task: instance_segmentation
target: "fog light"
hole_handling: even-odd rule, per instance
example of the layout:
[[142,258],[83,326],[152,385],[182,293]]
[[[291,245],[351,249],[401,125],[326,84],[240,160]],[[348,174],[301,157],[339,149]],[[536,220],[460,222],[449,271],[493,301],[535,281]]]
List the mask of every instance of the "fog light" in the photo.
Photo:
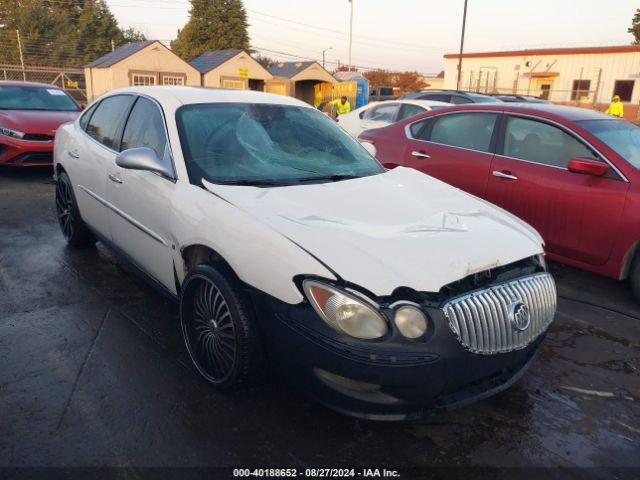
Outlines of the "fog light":
[[415,339],[424,335],[427,330],[427,320],[425,314],[419,309],[413,306],[403,306],[396,311],[395,316],[395,324],[403,336],[410,339]]

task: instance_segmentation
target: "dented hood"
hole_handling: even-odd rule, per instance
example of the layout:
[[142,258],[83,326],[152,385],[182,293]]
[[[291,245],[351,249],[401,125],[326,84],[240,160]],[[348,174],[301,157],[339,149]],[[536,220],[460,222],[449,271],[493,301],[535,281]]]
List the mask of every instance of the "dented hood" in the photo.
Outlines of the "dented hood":
[[415,170],[400,167],[379,175],[331,183],[266,188],[220,185],[203,182],[206,188],[279,232],[313,255],[347,281],[360,285],[377,295],[390,295],[395,288],[405,286],[421,291],[437,292],[444,285],[489,268],[510,263],[543,252],[542,240],[535,230],[520,220],[495,206]]

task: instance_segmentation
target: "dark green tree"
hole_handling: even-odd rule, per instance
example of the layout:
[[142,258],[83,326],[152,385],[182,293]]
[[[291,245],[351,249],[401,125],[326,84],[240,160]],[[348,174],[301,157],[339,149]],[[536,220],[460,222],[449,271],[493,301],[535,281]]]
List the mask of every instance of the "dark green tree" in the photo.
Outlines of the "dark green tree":
[[0,63],[16,64],[20,62],[17,39],[16,30],[20,31],[25,63],[28,63],[39,57],[41,53],[48,54],[45,42],[52,40],[51,29],[51,21],[49,15],[49,4],[40,0],[23,0],[19,2],[14,0],[0,0],[0,25],[4,25],[0,29]]
[[631,28],[628,28],[628,33],[631,33],[634,37],[633,44],[637,45],[640,44],[640,9],[636,9],[636,11],[632,20]]
[[190,60],[207,51],[237,48],[249,50],[249,44],[247,16],[241,0],[191,0],[190,18],[186,25],[178,32],[177,39],[171,42],[171,49],[185,60]]
[[112,50],[112,46],[118,45],[123,43],[124,37],[122,32],[117,23],[116,19],[110,11],[104,0],[84,0],[84,4],[78,20],[77,29],[79,38],[78,55],[84,64]]
[[260,54],[255,54],[257,55],[252,55],[255,60],[259,63],[266,69],[268,69],[275,64],[279,62],[278,61],[274,59],[264,55]]
[[145,34],[131,27],[123,31],[123,41],[126,43],[131,42],[135,42],[146,41],[147,39]]

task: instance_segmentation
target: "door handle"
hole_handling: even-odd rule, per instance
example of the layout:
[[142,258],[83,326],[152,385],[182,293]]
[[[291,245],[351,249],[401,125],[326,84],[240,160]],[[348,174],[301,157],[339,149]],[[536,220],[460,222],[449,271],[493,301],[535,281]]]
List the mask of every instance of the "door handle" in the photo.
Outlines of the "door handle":
[[79,158],[79,154],[78,154],[77,150],[70,150],[72,151],[67,151],[67,154],[72,158],[77,159]]
[[500,178],[512,180],[518,180],[518,177],[509,173],[504,172],[500,171],[493,171],[492,174],[494,176]]
[[423,152],[416,151],[412,151],[411,155],[415,157],[422,158],[431,158],[430,155],[427,154]]
[[122,179],[117,176],[113,174],[108,174],[108,178],[112,181],[116,183],[121,184],[123,183]]

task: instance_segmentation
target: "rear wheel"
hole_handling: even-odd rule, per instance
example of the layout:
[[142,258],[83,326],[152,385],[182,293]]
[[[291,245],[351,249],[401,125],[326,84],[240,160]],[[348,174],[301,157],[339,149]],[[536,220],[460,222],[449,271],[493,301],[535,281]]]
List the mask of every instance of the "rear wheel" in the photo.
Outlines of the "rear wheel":
[[231,275],[211,265],[199,265],[189,272],[183,284],[180,301],[180,312],[182,332],[188,352],[194,365],[203,378],[219,389],[230,389],[252,383],[260,376],[263,363],[261,343],[258,330],[251,305],[247,296],[241,289],[238,281]]
[[74,247],[81,247],[93,245],[95,243],[95,239],[92,233],[84,223],[80,215],[77,205],[71,182],[67,174],[63,172],[58,175],[55,194],[56,212],[61,230],[68,244]]
[[633,295],[638,302],[640,302],[640,251],[636,255],[631,267],[629,274],[629,279]]

